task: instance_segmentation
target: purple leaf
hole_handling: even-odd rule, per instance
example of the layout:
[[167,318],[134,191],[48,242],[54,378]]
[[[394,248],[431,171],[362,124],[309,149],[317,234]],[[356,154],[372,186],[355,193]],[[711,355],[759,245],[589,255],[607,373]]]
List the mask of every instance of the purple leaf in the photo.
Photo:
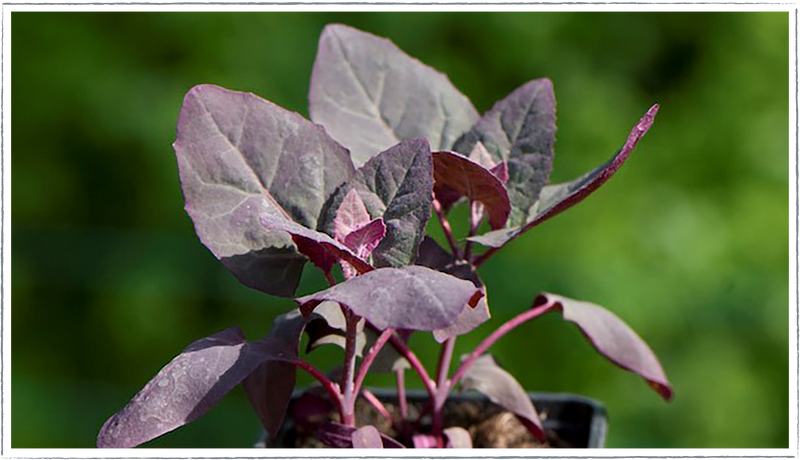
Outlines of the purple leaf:
[[161,370],[122,410],[115,414],[104,424],[97,438],[97,446],[101,448],[127,448],[134,447],[191,422],[204,414],[218,403],[220,399],[249,375],[265,360],[291,360],[295,356],[280,344],[271,342],[247,343],[239,328],[233,327],[193,343]]
[[329,273],[337,259],[346,261],[360,273],[368,272],[374,268],[355,254],[346,246],[324,233],[309,229],[287,219],[273,211],[265,208],[260,216],[261,225],[266,229],[272,231],[282,231],[290,234],[300,252],[309,257],[309,260],[325,272]]
[[353,189],[357,190],[371,218],[382,218],[386,227],[386,235],[374,250],[372,257],[376,267],[401,266],[410,264],[416,256],[419,245],[425,233],[425,228],[431,214],[430,208],[432,198],[433,176],[432,158],[428,144],[424,139],[416,139],[402,142],[374,157],[358,170],[352,179],[339,189],[333,196],[325,218],[324,228],[328,233],[333,234],[335,216],[344,199]]
[[329,25],[323,30],[312,75],[310,93],[310,112],[312,120],[323,125],[331,136],[350,149],[356,166],[362,165],[375,155],[401,141],[426,137],[435,149],[450,149],[456,138],[469,129],[478,117],[477,112],[466,97],[453,86],[445,75],[408,56],[390,41],[343,25]]
[[348,151],[335,142],[321,127],[252,94],[230,91],[214,85],[199,85],[190,90],[185,97],[178,120],[178,134],[174,146],[177,157],[186,210],[194,224],[197,235],[206,247],[244,284],[267,293],[284,296],[292,296],[301,276],[304,260],[295,250],[291,240],[284,234],[266,231],[260,224],[258,218],[261,209],[267,207],[278,211],[288,219],[308,228],[316,228],[323,206],[336,189],[353,175],[354,169]]
[[534,308],[552,303],[551,309],[562,311],[564,319],[577,325],[595,349],[615,364],[644,378],[653,389],[666,400],[671,400],[673,392],[661,365],[655,355],[646,343],[625,323],[611,312],[595,304],[574,300],[548,293],[543,293],[534,301]]
[[[316,437],[322,442],[330,447],[339,448],[349,448],[353,447],[352,435],[357,429],[356,427],[348,426],[333,422],[329,422],[321,426],[316,432]],[[383,448],[406,448],[397,441],[379,432],[382,442]]]
[[450,338],[465,334],[473,330],[490,319],[491,317],[486,295],[480,299],[475,308],[464,308],[459,314],[454,323],[450,326],[440,329],[433,330],[434,339],[439,343],[443,343]]
[[467,198],[471,201],[482,203],[488,213],[489,223],[493,229],[503,228],[511,210],[508,194],[502,182],[488,169],[476,162],[462,155],[452,152],[442,151],[433,153],[434,175],[436,186],[445,187]]
[[468,390],[472,389],[480,392],[487,396],[494,403],[517,415],[520,420],[536,438],[543,442],[546,438],[543,426],[529,397],[522,386],[506,371],[497,364],[489,354],[480,356],[464,374],[461,383],[463,389]]
[[446,447],[449,448],[465,448],[469,449],[473,448],[472,439],[468,431],[461,427],[451,427],[443,430],[444,434],[448,441]]
[[512,208],[509,225],[519,225],[525,222],[529,209],[536,201],[542,188],[547,184],[551,168],[556,127],[555,122],[555,101],[552,85],[549,79],[538,79],[530,82],[517,89],[504,99],[496,103],[492,109],[483,115],[470,130],[455,143],[453,149],[464,154],[469,154],[477,142],[481,142],[497,162],[506,161],[510,178],[506,184]]
[[[431,237],[426,237],[420,246],[420,254],[416,263],[472,282],[477,287],[482,288],[482,284],[473,266],[469,262],[455,260],[453,256],[443,249]],[[467,333],[486,321],[491,317],[486,297],[484,295],[474,308],[465,308],[461,311],[453,324],[445,328],[434,330],[433,334],[436,340],[441,343],[452,337]]]
[[364,448],[383,449],[383,441],[380,433],[373,425],[367,425],[353,431],[351,437],[353,448],[362,449]]
[[338,208],[333,223],[333,235],[336,240],[343,242],[346,236],[368,223],[371,219],[366,207],[357,190],[351,188],[344,198],[341,204]]
[[530,229],[580,202],[589,196],[615,174],[628,158],[636,145],[652,125],[660,106],[656,104],[644,115],[638,124],[634,127],[624,145],[612,159],[583,176],[570,182],[546,186],[542,190],[539,200],[532,209],[528,221],[523,225],[490,232],[470,239],[486,246],[499,247]]
[[470,282],[420,266],[408,266],[400,268],[385,268],[377,269],[334,286],[328,289],[296,300],[302,312],[307,315],[323,301],[335,301],[347,306],[356,314],[365,318],[380,330],[390,327],[399,329],[430,330],[447,327],[454,322],[459,312],[468,304],[474,307],[484,294]]
[[331,414],[335,407],[330,398],[322,387],[318,386],[314,386],[307,389],[297,398],[292,401],[289,410],[292,419],[297,426],[306,431],[310,431],[323,423],[327,422]]
[[[293,363],[276,360],[270,360],[264,362],[242,382],[250,404],[254,409],[266,431],[273,436],[277,433],[281,426],[296,382],[296,368]],[[278,316],[274,321],[270,332],[267,337],[260,342],[268,341],[281,344],[289,355],[296,356],[301,335],[307,321],[298,310],[293,310],[285,314]]]

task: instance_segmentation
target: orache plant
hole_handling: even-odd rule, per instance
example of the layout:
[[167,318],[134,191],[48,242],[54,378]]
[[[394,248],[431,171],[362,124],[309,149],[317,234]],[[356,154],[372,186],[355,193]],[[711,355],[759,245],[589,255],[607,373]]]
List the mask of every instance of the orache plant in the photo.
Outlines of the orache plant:
[[[186,208],[201,242],[245,285],[276,296],[293,297],[307,260],[324,272],[331,288],[295,299],[299,308],[278,316],[266,337],[248,342],[236,326],[195,342],[168,364],[119,412],[104,423],[97,441],[99,447],[133,447],[195,420],[240,382],[266,431],[274,435],[281,427],[294,387],[297,367],[309,373],[319,382],[327,397],[313,397],[293,415],[296,424],[311,424],[309,414],[323,401],[339,413],[316,427],[317,437],[328,445],[340,447],[470,447],[472,441],[464,428],[442,426],[445,401],[454,388],[477,390],[513,414],[540,440],[546,436],[537,412],[521,385],[486,353],[498,339],[529,320],[554,311],[577,326],[597,351],[619,366],[643,377],[665,400],[673,396],[669,382],[651,349],[620,318],[599,306],[545,293],[537,296],[530,309],[497,328],[450,373],[455,340],[490,318],[486,290],[475,271],[495,252],[526,231],[585,199],[619,169],[654,121],[658,105],[646,112],[613,159],[571,182],[548,185],[556,127],[552,83],[547,79],[530,80],[481,116],[444,75],[401,52],[392,42],[342,25],[330,25],[322,32],[310,90],[311,122],[254,95],[207,85],[196,86],[186,95],[179,117],[175,147]],[[403,436],[397,441],[355,420],[355,401],[362,396],[386,417],[392,417],[379,399],[362,386],[368,371],[380,368],[396,373],[401,417],[392,421]],[[303,333],[308,334],[307,354],[327,343],[344,348],[342,367],[326,373],[303,359],[298,349]],[[430,331],[442,346],[436,372],[430,374],[407,344],[412,331]],[[418,420],[408,420],[403,373],[409,368],[419,376],[430,399]],[[463,242],[453,235],[446,215],[462,201],[469,206],[469,234]],[[442,226],[449,252],[424,234],[432,209]],[[485,221],[491,231],[479,234]],[[475,243],[489,248],[476,252]]]

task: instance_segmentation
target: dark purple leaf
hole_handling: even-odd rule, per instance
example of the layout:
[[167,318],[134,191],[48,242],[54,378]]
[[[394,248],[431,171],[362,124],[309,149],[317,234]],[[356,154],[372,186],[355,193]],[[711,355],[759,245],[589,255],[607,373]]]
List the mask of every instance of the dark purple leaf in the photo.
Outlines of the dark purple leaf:
[[278,211],[288,219],[308,228],[316,228],[323,206],[334,191],[354,174],[354,169],[348,151],[335,142],[321,127],[252,94],[230,91],[214,85],[198,85],[187,93],[178,120],[177,139],[174,146],[177,157],[186,211],[193,220],[196,232],[202,242],[244,284],[267,293],[284,296],[292,296],[301,276],[304,260],[295,250],[291,240],[285,234],[267,231],[260,225],[258,217],[264,206]]
[[539,200],[531,210],[528,222],[523,225],[490,232],[470,239],[486,246],[499,247],[530,229],[580,202],[589,196],[615,174],[628,158],[638,142],[650,128],[659,109],[659,105],[654,105],[642,118],[631,132],[625,144],[611,160],[579,178],[570,182],[546,186],[542,190]]
[[239,328],[234,327],[193,343],[167,365],[120,411],[114,415],[104,424],[97,438],[97,445],[101,448],[127,448],[134,447],[191,422],[204,414],[218,403],[220,399],[249,375],[265,360],[292,360],[295,356],[280,343],[268,342],[247,343]]
[[367,425],[354,430],[351,436],[353,448],[362,449],[364,448],[383,449],[383,441],[380,433],[373,425]]
[[483,115],[470,130],[455,143],[453,149],[464,154],[470,154],[477,142],[481,142],[496,162],[507,161],[509,179],[506,185],[512,209],[508,225],[519,225],[525,223],[530,207],[538,200],[541,189],[548,183],[554,153],[553,148],[556,128],[555,121],[555,101],[552,85],[549,79],[538,79],[530,82],[517,89],[504,99],[496,103],[492,109]]
[[[321,426],[316,432],[316,437],[327,446],[337,448],[353,448],[352,435],[357,429],[356,427],[348,426],[333,422],[329,422]],[[383,448],[406,448],[397,441],[381,433],[380,436],[383,444]]]
[[309,98],[311,119],[324,126],[330,135],[349,149],[357,166],[364,164],[376,154],[404,140],[426,137],[435,149],[450,149],[456,138],[469,129],[478,117],[477,112],[466,97],[459,93],[445,75],[408,56],[390,41],[343,25],[329,25],[323,30],[313,71]]
[[335,301],[347,306],[356,314],[365,318],[380,330],[390,327],[399,329],[430,330],[447,327],[454,322],[458,314],[468,303],[474,307],[484,294],[470,282],[420,266],[408,266],[400,268],[385,268],[377,269],[334,286],[328,289],[296,300],[304,314],[308,315],[322,301]]
[[439,443],[437,437],[429,434],[416,434],[412,436],[412,441],[415,449],[434,448],[439,448]]
[[[415,264],[424,266],[470,281],[477,287],[482,288],[482,284],[473,266],[465,261],[458,261],[434,241],[431,237],[426,237],[420,246],[420,254]],[[465,308],[461,311],[453,324],[445,328],[434,330],[433,334],[436,340],[441,343],[452,337],[467,333],[486,321],[491,317],[486,297],[484,296],[474,308]]]
[[472,201],[482,203],[488,213],[489,223],[493,229],[503,228],[511,210],[508,194],[502,182],[488,169],[462,155],[452,152],[442,151],[433,153],[434,175],[436,185],[450,189]]
[[311,261],[326,273],[330,271],[337,260],[344,260],[362,274],[373,269],[373,267],[355,254],[347,247],[324,233],[309,229],[285,218],[279,214],[265,208],[260,216],[260,221],[263,227],[270,231],[282,231],[290,234],[301,253],[309,257]]
[[448,441],[446,447],[449,448],[465,448],[469,449],[473,448],[472,439],[468,431],[461,427],[451,427],[443,430]]
[[673,392],[661,365],[655,355],[646,343],[625,323],[611,312],[597,305],[587,302],[578,301],[549,293],[543,293],[534,301],[534,307],[539,307],[552,302],[551,309],[562,311],[564,319],[577,325],[595,349],[615,364],[644,378],[653,389],[666,400],[671,400]]
[[534,436],[542,442],[546,439],[543,426],[529,397],[522,386],[506,371],[495,362],[491,355],[481,355],[464,374],[461,383],[463,389],[468,390],[472,389],[481,392],[496,404],[515,414]]
[[419,245],[425,233],[425,228],[431,214],[430,207],[432,198],[433,176],[432,160],[428,144],[424,139],[405,141],[374,157],[356,172],[355,176],[335,193],[327,212],[324,227],[328,233],[333,234],[335,216],[344,199],[352,189],[356,189],[372,219],[382,218],[386,226],[386,235],[374,250],[372,257],[376,267],[401,266],[410,264],[416,256]]
[[[281,426],[296,383],[296,368],[293,363],[276,360],[270,360],[264,362],[242,382],[249,401],[262,423],[267,432],[275,436]],[[281,344],[292,355],[296,356],[302,332],[306,324],[306,320],[298,310],[293,310],[285,314],[278,316],[273,322],[271,330],[267,337],[259,342],[268,341]]]
[[310,431],[315,428],[328,421],[331,414],[335,408],[333,404],[323,388],[319,386],[315,386],[307,389],[297,398],[292,401],[289,410],[292,419],[297,426],[306,431]]

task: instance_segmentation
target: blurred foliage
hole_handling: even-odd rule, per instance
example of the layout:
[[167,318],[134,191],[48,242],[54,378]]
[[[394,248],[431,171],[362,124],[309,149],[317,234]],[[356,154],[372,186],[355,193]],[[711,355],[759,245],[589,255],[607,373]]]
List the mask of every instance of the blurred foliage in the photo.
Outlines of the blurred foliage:
[[[392,39],[405,51],[449,75],[481,112],[528,80],[548,75],[554,82],[558,103],[558,135],[554,182],[571,179],[609,158],[653,101],[663,105],[655,124],[621,172],[593,198],[512,243],[481,269],[490,291],[493,320],[457,343],[457,353],[466,352],[495,326],[526,308],[538,291],[545,290],[606,305],[633,326],[659,355],[677,391],[674,403],[664,404],[641,380],[597,357],[575,329],[553,316],[525,326],[498,343],[492,352],[530,390],[580,393],[606,402],[610,415],[609,447],[788,447],[788,200],[788,13],[67,13],[12,13],[12,447],[91,447],[104,420],[120,408],[159,369],[191,341],[238,323],[251,338],[266,332],[273,316],[292,307],[292,302],[266,296],[239,285],[198,241],[184,211],[171,144],[182,96],[196,83],[212,83],[254,93],[307,116],[307,89],[319,32],[326,23],[343,22]],[[156,441],[151,446],[240,447],[253,443],[259,426],[240,389],[204,418]],[[436,345],[420,334],[414,338],[424,362],[435,366]],[[307,293],[321,286],[320,275],[309,268],[302,290]],[[332,348],[312,358],[323,365],[340,357]],[[391,380],[377,376],[371,384],[388,385]]]

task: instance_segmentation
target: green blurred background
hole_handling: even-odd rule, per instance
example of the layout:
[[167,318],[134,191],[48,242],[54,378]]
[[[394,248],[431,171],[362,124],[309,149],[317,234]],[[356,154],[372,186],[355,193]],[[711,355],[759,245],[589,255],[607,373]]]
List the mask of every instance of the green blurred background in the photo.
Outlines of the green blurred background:
[[[788,259],[789,18],[787,13],[135,13],[12,13],[12,447],[92,447],[101,424],[189,342],[238,323],[252,339],[268,331],[271,319],[294,304],[240,286],[198,241],[183,206],[172,145],[182,95],[195,84],[212,83],[253,93],[307,116],[307,89],[319,33],[325,24],[338,21],[393,39],[403,50],[449,75],[481,112],[530,79],[546,76],[553,80],[559,105],[554,182],[571,179],[611,157],[652,102],[663,105],[655,124],[620,173],[591,199],[515,241],[482,268],[490,293],[494,319],[457,343],[457,353],[466,352],[498,324],[525,309],[540,289],[602,304],[628,321],[657,352],[676,390],[676,400],[666,405],[638,378],[597,357],[577,331],[554,316],[525,326],[495,345],[494,354],[529,390],[579,393],[605,401],[611,417],[608,447],[788,447]],[[240,388],[205,417],[150,444],[165,447],[246,447],[252,444],[260,427]],[[425,364],[435,366],[436,346],[421,333],[413,339]],[[301,293],[322,287],[320,276],[308,267]],[[328,349],[312,359],[323,366],[339,358],[338,350]],[[387,385],[391,379],[374,378],[370,384]]]

